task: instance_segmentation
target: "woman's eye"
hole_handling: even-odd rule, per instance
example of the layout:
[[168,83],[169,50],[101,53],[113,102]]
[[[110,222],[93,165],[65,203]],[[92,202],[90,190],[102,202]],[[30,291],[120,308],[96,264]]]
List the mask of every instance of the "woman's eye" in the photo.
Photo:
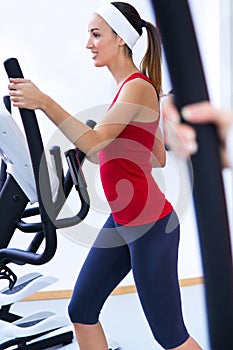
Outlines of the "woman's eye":
[[101,36],[97,33],[93,33],[93,35],[96,39],[97,38]]

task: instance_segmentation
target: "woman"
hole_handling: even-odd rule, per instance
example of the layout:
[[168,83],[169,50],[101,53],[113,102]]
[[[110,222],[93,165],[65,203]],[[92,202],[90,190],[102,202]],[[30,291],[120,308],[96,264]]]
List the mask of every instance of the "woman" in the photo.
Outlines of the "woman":
[[[166,349],[178,349],[199,350],[199,346],[188,334],[183,321],[180,300],[180,294],[177,273],[177,261],[179,237],[179,225],[177,217],[172,207],[158,187],[151,174],[152,166],[165,166],[165,150],[158,131],[159,115],[159,95],[161,91],[161,45],[158,31],[151,23],[143,21],[132,5],[120,2],[111,2],[98,9],[93,15],[89,23],[89,39],[86,47],[91,51],[95,67],[107,67],[115,79],[118,91],[101,123],[93,130],[70,115],[48,96],[43,93],[29,80],[11,79],[9,86],[11,99],[16,107],[35,109],[41,109],[64,133],[77,147],[86,153],[89,159],[95,161],[98,154],[102,184],[111,209],[111,213],[90,251],[77,280],[69,307],[69,314],[74,326],[78,343],[81,350],[107,350],[107,343],[99,319],[101,309],[107,297],[132,268],[136,286],[144,311],[156,340]],[[148,48],[141,65],[142,74],[132,60],[132,48],[143,32],[143,26],[148,32]]]

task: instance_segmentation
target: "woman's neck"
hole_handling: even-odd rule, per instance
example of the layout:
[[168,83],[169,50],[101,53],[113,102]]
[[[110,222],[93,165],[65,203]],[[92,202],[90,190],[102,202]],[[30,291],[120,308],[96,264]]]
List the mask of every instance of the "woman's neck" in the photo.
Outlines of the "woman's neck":
[[116,82],[117,88],[119,88],[124,81],[131,75],[139,71],[137,67],[134,64],[131,59],[129,60],[124,60],[124,61],[119,63],[116,65],[109,67],[108,68]]

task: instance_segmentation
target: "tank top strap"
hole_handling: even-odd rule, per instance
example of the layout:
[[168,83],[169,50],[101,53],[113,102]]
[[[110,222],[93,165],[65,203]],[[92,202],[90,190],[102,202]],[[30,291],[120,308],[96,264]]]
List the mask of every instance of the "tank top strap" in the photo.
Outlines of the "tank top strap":
[[143,79],[147,81],[152,84],[156,91],[156,93],[159,100],[159,95],[156,88],[153,84],[151,80],[147,76],[140,72],[136,72],[131,75],[123,82],[114,98],[110,107],[111,108],[115,102],[116,102],[119,95],[124,85],[128,82],[134,79],[139,78]]

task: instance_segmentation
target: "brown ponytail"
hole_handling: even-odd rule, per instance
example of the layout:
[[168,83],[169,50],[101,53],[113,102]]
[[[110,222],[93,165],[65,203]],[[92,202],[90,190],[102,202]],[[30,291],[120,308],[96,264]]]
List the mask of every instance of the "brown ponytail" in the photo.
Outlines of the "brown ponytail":
[[[116,1],[110,3],[113,5],[122,13],[141,36],[143,32],[143,27],[146,27],[148,40],[148,44],[146,53],[141,62],[140,67],[141,72],[149,77],[154,85],[159,95],[161,94],[162,90],[162,81],[161,58],[161,41],[159,32],[157,28],[152,24],[141,19],[140,15],[134,7],[128,3]],[[126,45],[126,53],[132,58],[132,50]]]
[[142,60],[140,65],[140,69],[142,73],[148,75],[151,80],[156,88],[158,94],[161,94],[162,90],[162,80],[161,57],[162,52],[161,45],[161,40],[160,35],[158,30],[154,25],[149,22],[145,22],[145,26],[147,31],[148,42],[147,49],[146,53]]

